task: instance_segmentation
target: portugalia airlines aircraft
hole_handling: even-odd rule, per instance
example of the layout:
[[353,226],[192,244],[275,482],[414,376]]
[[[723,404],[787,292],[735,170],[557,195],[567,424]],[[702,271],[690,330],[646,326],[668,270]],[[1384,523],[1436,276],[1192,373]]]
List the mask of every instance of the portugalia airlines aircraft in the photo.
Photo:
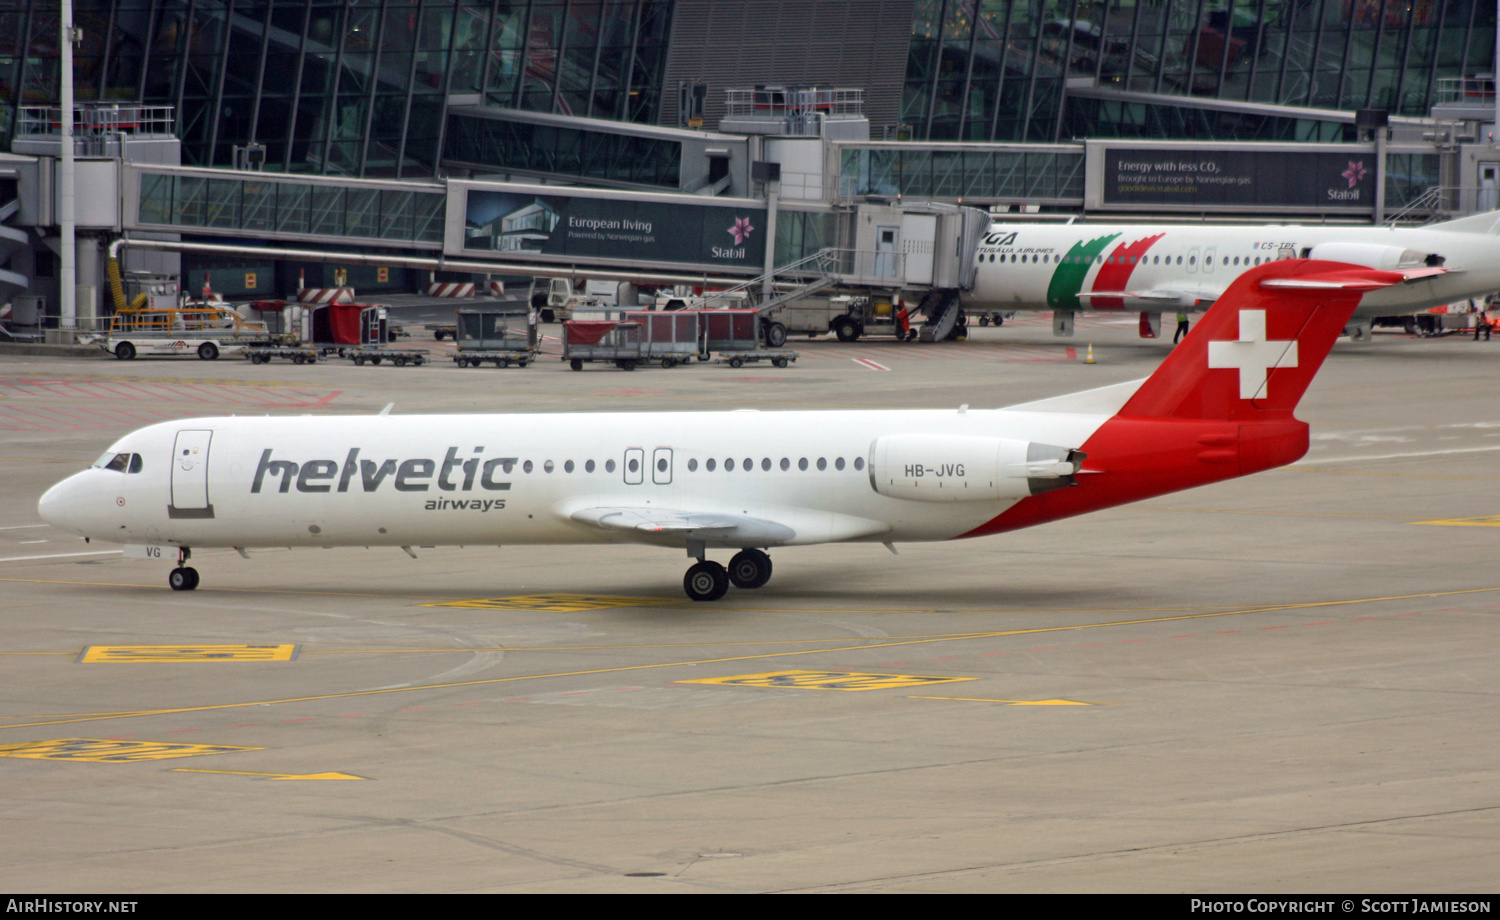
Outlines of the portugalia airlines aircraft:
[[1290,258],[1308,258],[1352,263],[1400,273],[1401,281],[1365,298],[1356,312],[1355,333],[1368,329],[1368,317],[1403,314],[1500,291],[1500,211],[1486,213],[1418,228],[1275,225],[1218,225],[992,224],[979,247],[974,288],[961,296],[968,313],[1023,310],[1052,310],[1063,318],[1054,324],[1058,334],[1071,334],[1070,311],[1197,312],[1217,300],[1237,277],[1266,262]]
[[[1287,260],[1251,267],[1231,287],[1150,378],[999,410],[955,410],[203,418],[152,425],[122,437],[92,466],[48,490],[38,504],[43,519],[84,537],[126,544],[128,556],[178,559],[168,583],[176,590],[193,590],[200,576],[186,565],[193,547],[367,546],[644,543],[676,548],[696,558],[683,583],[693,601],[718,600],[729,587],[761,588],[772,575],[767,549],[820,543],[936,541],[995,534],[1289,464],[1306,453],[1309,429],[1292,412],[1363,295],[1403,283],[1400,273],[1324,261]],[[706,558],[709,550],[735,550],[727,568]]]

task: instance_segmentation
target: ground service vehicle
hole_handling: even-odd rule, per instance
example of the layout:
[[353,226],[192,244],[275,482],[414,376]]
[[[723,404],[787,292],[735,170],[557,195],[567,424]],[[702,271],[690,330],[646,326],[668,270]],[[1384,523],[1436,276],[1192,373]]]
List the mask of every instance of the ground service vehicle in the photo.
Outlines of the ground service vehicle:
[[195,356],[203,360],[214,360],[222,354],[238,354],[250,345],[265,341],[269,333],[264,323],[249,321],[228,306],[203,303],[190,303],[185,305],[152,309],[128,309],[116,312],[112,317],[108,331],[97,343],[117,358],[127,360],[140,356]]

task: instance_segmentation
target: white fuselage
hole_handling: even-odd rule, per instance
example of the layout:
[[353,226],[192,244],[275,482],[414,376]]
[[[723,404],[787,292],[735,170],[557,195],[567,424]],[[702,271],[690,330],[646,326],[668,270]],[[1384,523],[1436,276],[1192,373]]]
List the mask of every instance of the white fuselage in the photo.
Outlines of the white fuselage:
[[[1481,296],[1500,289],[1500,235],[1443,230],[1441,224],[1419,229],[1381,227],[1146,225],[1071,224],[1067,225],[993,224],[979,248],[975,285],[962,299],[966,310],[1057,310],[1064,309],[1190,312],[1206,308],[1242,273],[1265,262],[1290,257],[1330,244],[1366,247],[1371,254],[1392,255],[1400,251],[1441,256],[1448,272],[1371,292],[1363,299],[1356,316],[1398,314]],[[1095,291],[1155,295],[1150,297],[1089,297]],[[1367,264],[1346,250],[1337,258]]]
[[984,524],[1017,500],[915,502],[876,493],[868,473],[872,442],[883,436],[932,434],[1012,438],[1075,447],[1083,443],[1109,416],[1020,410],[659,413],[205,418],[158,424],[127,435],[109,450],[138,457],[139,473],[94,467],[57,484],[41,501],[43,517],[79,534],[116,543],[208,547],[646,542],[682,546],[682,539],[608,530],[573,518],[588,509],[616,507],[741,515],[773,522],[790,531],[772,539],[708,541],[708,545],[794,545],[852,540],[907,541],[951,539]]

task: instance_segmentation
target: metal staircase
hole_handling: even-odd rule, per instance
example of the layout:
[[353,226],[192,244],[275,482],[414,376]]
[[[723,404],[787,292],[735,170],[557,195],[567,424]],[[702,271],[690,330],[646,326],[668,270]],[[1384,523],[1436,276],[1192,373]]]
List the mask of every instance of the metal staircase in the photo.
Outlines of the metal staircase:
[[1423,226],[1446,219],[1451,216],[1452,210],[1450,206],[1457,197],[1461,189],[1432,186],[1400,208],[1387,215],[1385,225],[1393,227],[1400,225]]
[[764,314],[778,306],[809,296],[837,284],[840,280],[841,269],[846,266],[845,250],[826,248],[798,260],[776,267],[772,271],[725,290],[706,294],[700,306],[707,309],[720,309],[741,306],[758,309]]
[[928,291],[924,296],[917,310],[925,316],[925,321],[918,331],[920,342],[937,342],[953,337],[962,314],[959,292],[951,289],[935,290]]

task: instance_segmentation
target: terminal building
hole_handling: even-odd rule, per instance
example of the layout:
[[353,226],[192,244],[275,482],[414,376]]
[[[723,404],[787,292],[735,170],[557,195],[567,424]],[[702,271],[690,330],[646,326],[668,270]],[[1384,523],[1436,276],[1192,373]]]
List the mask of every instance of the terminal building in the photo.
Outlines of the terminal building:
[[[294,278],[341,270],[363,289],[413,287],[435,271],[604,272],[609,256],[544,251],[562,212],[583,200],[546,193],[566,184],[594,203],[638,201],[700,215],[710,203],[775,222],[773,242],[740,259],[666,258],[648,266],[660,278],[748,279],[826,248],[856,249],[857,209],[961,205],[1011,213],[1370,222],[1417,221],[1500,205],[1500,150],[1495,147],[1496,5],[1488,0],[398,0],[73,0],[74,148],[90,206],[79,217],[80,317],[106,311],[101,252],[111,240],[127,236],[130,267],[210,277],[215,289],[234,297],[286,293]],[[60,12],[56,0],[7,0],[0,12],[0,214],[0,302],[27,295],[41,315],[55,314],[57,257],[54,165],[61,146]],[[1275,182],[1256,180],[1238,199],[1164,202],[1119,193],[1119,164],[1140,152],[1218,158],[1219,168],[1249,172],[1269,151],[1281,158],[1343,156],[1372,166],[1360,195],[1342,201],[1302,200]],[[366,261],[309,261],[318,249]],[[507,202],[479,215],[479,193]]]

